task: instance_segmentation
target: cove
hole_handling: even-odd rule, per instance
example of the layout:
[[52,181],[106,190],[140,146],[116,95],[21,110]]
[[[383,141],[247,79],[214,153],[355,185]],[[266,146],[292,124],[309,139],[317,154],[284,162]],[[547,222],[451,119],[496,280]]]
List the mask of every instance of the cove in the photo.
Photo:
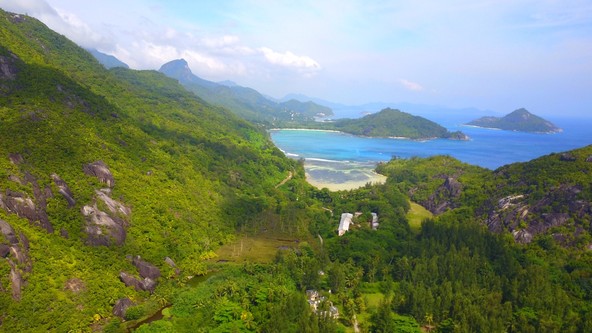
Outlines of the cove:
[[388,161],[392,158],[428,157],[435,155],[449,155],[464,162],[493,170],[507,164],[528,161],[547,154],[561,152],[592,144],[592,131],[588,131],[590,119],[559,119],[553,121],[563,128],[563,132],[552,134],[522,133],[465,126],[458,124],[447,124],[447,128],[451,131],[461,130],[471,138],[467,141],[460,141],[441,139],[418,141],[406,139],[378,138],[361,137],[339,132],[330,131],[283,129],[269,131],[272,142],[290,158],[304,159],[304,166],[310,183],[320,188],[339,189],[355,188],[377,179],[373,171],[377,163]]

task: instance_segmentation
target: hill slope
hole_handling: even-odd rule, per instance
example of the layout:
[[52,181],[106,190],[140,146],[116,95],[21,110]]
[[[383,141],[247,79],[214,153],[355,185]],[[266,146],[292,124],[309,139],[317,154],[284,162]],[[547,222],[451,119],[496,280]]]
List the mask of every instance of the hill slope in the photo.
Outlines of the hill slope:
[[523,108],[516,110],[509,114],[501,118],[495,117],[484,117],[471,121],[467,125],[506,130],[527,132],[544,133],[554,133],[559,132],[562,130],[550,122],[538,116],[534,115]]
[[278,126],[286,122],[300,122],[313,120],[317,116],[333,115],[331,109],[311,102],[304,103],[294,100],[278,103],[267,98],[253,89],[236,85],[225,85],[202,79],[192,73],[185,60],[181,59],[164,64],[159,71],[177,80],[188,89],[207,102],[225,107],[245,119],[271,126]]
[[510,232],[517,242],[529,243],[538,235],[543,235],[554,231],[554,237],[561,243],[572,246],[586,241],[590,232],[588,224],[592,217],[592,187],[589,179],[592,174],[592,145],[569,152],[547,155],[528,162],[511,164],[492,171],[462,163],[450,157],[433,157],[426,159],[394,160],[380,167],[380,170],[389,176],[389,182],[397,183],[400,189],[408,192],[413,200],[421,204],[436,214],[454,214],[458,211],[471,212],[475,218],[495,233]]
[[274,205],[283,199],[275,187],[295,166],[268,139],[264,132],[227,111],[204,103],[173,80],[155,71],[135,71],[119,68],[108,71],[87,52],[33,18],[0,11],[0,236],[0,254],[7,259],[0,262],[0,330],[13,332],[88,330],[90,324],[100,327],[113,318],[112,309],[118,299],[130,298],[136,304],[155,304],[169,296],[172,284],[205,271],[203,259],[211,256],[218,245],[232,239],[235,228],[255,219],[265,222],[266,218],[258,216],[267,210],[282,211]]

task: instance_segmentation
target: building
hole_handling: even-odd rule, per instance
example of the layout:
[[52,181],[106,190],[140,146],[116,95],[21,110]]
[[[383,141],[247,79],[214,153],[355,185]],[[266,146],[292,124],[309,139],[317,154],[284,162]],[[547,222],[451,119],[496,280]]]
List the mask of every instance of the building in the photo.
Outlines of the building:
[[342,213],[341,218],[338,229],[338,234],[339,236],[343,236],[349,229],[350,224],[352,223],[353,215],[350,213]]
[[379,225],[378,220],[378,215],[376,213],[372,212],[371,215],[372,215],[372,219],[371,226],[373,230],[375,230],[377,229]]
[[[332,302],[327,300],[326,296],[320,296],[317,290],[306,290],[307,299],[309,304],[313,311],[315,313],[320,316],[326,316],[335,319],[339,318],[339,312],[338,308],[334,306]],[[320,310],[326,308],[327,304],[329,306],[328,310]]]

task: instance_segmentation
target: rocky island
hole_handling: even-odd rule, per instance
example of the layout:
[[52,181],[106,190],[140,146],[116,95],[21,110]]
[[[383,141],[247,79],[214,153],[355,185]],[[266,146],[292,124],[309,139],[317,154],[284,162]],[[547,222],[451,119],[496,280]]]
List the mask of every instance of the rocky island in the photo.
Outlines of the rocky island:
[[524,108],[520,108],[503,117],[497,117],[489,116],[480,118],[467,123],[466,125],[515,131],[538,133],[557,133],[563,130],[552,123],[542,118],[531,113]]

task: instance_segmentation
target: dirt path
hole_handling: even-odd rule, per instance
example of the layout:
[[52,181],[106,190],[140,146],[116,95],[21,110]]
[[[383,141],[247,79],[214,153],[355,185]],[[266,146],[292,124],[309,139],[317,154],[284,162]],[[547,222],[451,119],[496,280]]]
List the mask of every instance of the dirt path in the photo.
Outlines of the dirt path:
[[283,185],[293,177],[293,175],[292,171],[289,171],[288,176],[278,184],[274,187],[277,188]]

